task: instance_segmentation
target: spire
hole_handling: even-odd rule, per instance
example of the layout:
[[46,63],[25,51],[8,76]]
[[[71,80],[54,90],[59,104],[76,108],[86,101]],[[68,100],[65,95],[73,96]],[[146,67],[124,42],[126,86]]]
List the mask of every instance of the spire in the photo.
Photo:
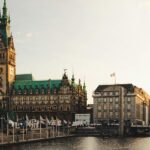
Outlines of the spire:
[[3,18],[7,18],[7,11],[6,0],[4,0],[3,13]]
[[84,80],[83,90],[86,94],[86,85]]
[[79,78],[79,85],[81,85],[81,80]]
[[75,80],[74,75],[75,74],[72,75],[71,84],[74,85]]

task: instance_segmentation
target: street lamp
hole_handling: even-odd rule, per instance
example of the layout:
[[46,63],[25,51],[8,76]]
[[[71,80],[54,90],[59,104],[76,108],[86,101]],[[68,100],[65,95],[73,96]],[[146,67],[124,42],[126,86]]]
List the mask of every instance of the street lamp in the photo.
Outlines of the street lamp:
[[3,145],[3,117],[1,115],[1,139]]

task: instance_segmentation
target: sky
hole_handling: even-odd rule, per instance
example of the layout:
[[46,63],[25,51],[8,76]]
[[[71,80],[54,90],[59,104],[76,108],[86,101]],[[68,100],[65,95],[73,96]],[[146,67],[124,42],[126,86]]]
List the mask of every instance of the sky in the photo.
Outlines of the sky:
[[[28,73],[32,73],[36,80],[51,79],[61,79],[65,69],[67,69],[67,73],[69,78],[74,74],[77,83],[80,77],[82,82],[86,81],[88,96],[88,103],[93,103],[92,95],[97,86],[101,84],[114,84],[114,78],[109,77],[111,73],[115,72],[116,74],[117,83],[132,83],[137,86],[142,88],[150,94],[150,0],[25,0],[7,0],[7,3],[11,18],[11,30],[13,35],[17,56],[16,54],[17,64],[17,74]],[[0,5],[2,8],[3,0],[0,0]]]

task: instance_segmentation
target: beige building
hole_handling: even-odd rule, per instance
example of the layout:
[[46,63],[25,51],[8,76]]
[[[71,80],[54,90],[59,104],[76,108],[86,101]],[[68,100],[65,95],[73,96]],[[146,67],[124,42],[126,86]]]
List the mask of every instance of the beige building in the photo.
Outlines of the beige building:
[[93,102],[94,100],[93,113],[94,123],[108,122],[111,123],[119,123],[121,119],[125,121],[126,124],[139,124],[148,125],[150,121],[150,117],[149,115],[150,111],[149,106],[150,96],[142,89],[137,87],[132,84],[116,84],[114,85],[99,85],[96,89],[93,94]]

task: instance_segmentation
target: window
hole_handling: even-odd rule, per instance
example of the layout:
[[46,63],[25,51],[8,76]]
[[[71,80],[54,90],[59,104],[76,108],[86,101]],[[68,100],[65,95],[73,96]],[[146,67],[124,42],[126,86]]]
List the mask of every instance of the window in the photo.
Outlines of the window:
[[119,105],[117,104],[115,104],[115,108],[118,109],[119,107]]
[[116,104],[117,103],[119,102],[119,98],[117,96],[115,99]]
[[110,118],[114,117],[113,116],[113,112],[109,112]]
[[104,92],[104,96],[107,96],[107,92]]
[[57,108],[57,106],[53,106],[53,109],[56,110]]
[[105,97],[104,100],[105,104],[107,101],[107,99]]
[[110,92],[109,95],[112,96],[113,94],[113,92]]
[[118,118],[119,118],[119,113],[117,112],[115,112],[115,117]]
[[39,93],[37,88],[36,90],[36,94],[38,94]]
[[119,95],[119,92],[117,91],[116,90],[115,95]]
[[127,112],[127,117],[130,118],[131,118],[131,112]]
[[101,118],[102,117],[102,113],[100,112],[98,112],[98,118]]
[[99,98],[98,101],[99,102],[103,102],[103,98]]
[[31,88],[30,93],[31,95],[33,93]]
[[29,100],[32,100],[32,97],[29,97]]
[[39,100],[39,98],[37,97],[35,97],[35,100]]
[[48,89],[48,94],[50,94],[50,89]]
[[18,94],[20,95],[21,94],[21,90],[18,90]]
[[63,109],[62,105],[60,108],[61,112]]
[[27,93],[27,90],[24,90],[24,95],[28,94]]
[[112,110],[113,108],[112,104],[111,106],[110,104],[109,109]]
[[107,105],[104,105],[104,110],[108,109],[107,108]]
[[131,109],[131,105],[129,103],[127,106],[128,111],[129,110]]
[[129,97],[127,97],[127,102],[130,103],[131,102],[131,98]]
[[41,93],[44,94],[45,92],[43,88]]
[[98,108],[98,110],[101,110],[101,105],[99,105]]
[[113,101],[112,97],[111,99],[110,97],[109,102],[112,103]]
[[45,100],[45,96],[44,98],[42,95],[41,100]]
[[104,117],[106,120],[107,116],[107,113],[105,111],[104,113]]

